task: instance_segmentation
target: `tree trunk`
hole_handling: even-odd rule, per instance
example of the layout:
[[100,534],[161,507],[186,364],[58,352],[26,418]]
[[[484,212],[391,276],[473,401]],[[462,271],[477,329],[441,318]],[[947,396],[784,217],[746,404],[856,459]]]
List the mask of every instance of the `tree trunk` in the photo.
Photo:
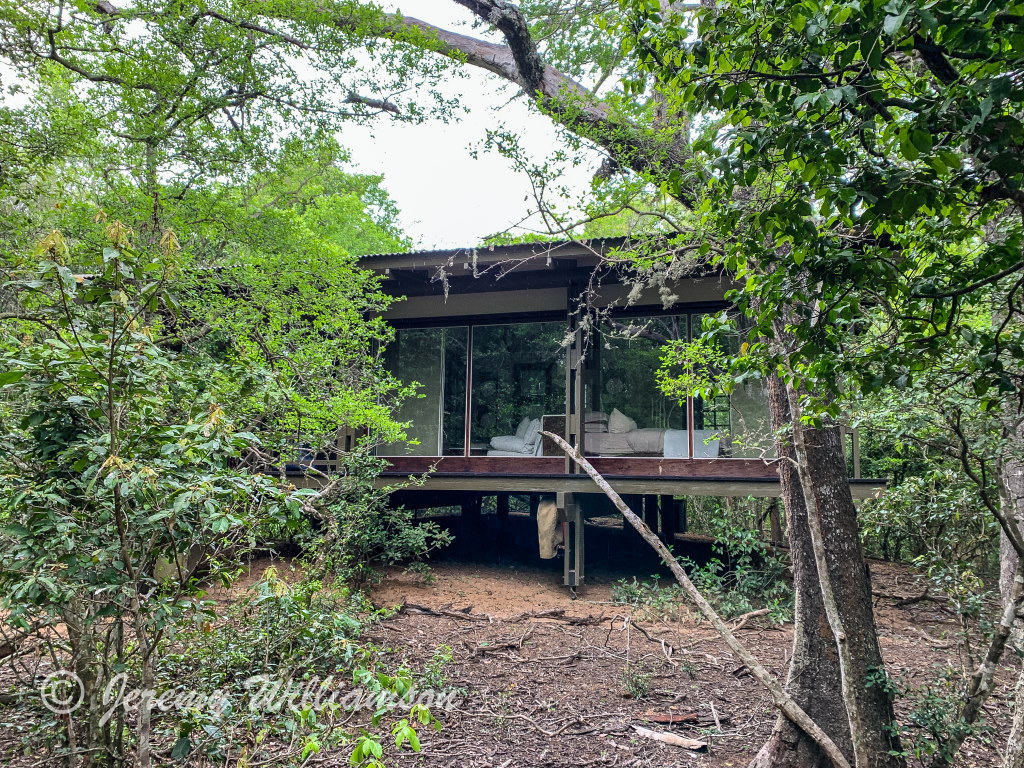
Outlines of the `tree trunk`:
[[1010,733],[1007,739],[1004,762],[1004,768],[1024,768],[1024,705],[1024,669],[1018,677],[1013,699],[1015,708]]
[[[890,697],[881,686],[866,686],[867,673],[882,666],[874,623],[869,576],[860,546],[855,509],[851,499],[838,429],[805,429],[807,470],[814,478],[813,497],[822,516],[827,561],[834,591],[843,597],[840,607],[851,655],[856,661],[856,669],[849,670],[855,677],[862,724],[871,766],[902,766],[904,760],[888,753],[899,750],[899,742],[887,729],[894,719]],[[796,596],[794,645],[787,683],[788,692],[805,711],[813,712],[816,721],[852,760],[853,754],[849,717],[841,695],[842,679],[837,643],[826,614],[808,520],[807,506],[795,463],[795,454],[788,440],[778,440],[781,489],[788,522],[788,535]],[[750,768],[811,768],[829,765],[815,744],[783,717],[779,719],[770,737],[752,763]],[[788,397],[781,380],[772,379],[768,387],[773,429],[779,433],[791,424]]]
[[[1011,455],[1002,464],[1000,476],[1002,504],[1006,518],[1020,530],[1024,529],[1024,463],[1015,454],[1024,444],[1024,426],[1019,422],[1009,427],[1007,431],[1011,438],[1010,447]],[[1005,750],[1004,768],[1024,768],[1024,668],[1019,676],[1014,695],[1014,715]],[[1000,592],[1004,609],[1013,599],[1014,580],[1019,566],[1019,555],[1004,531],[1000,534]],[[1015,626],[1010,640],[1011,644],[1020,648],[1024,643],[1024,632],[1019,622]]]
[[[780,485],[788,523],[787,529],[796,598],[794,622],[794,642],[786,689],[801,707],[814,714],[815,720],[847,755],[852,755],[848,717],[840,695],[840,674],[838,654],[825,614],[808,528],[806,507],[793,460],[792,448],[787,441],[777,440],[778,455],[784,458],[780,463]],[[751,764],[751,768],[817,768],[829,765],[817,745],[789,720],[780,715],[769,738]],[[790,424],[790,409],[780,380],[772,378],[768,386],[772,428],[777,433]]]

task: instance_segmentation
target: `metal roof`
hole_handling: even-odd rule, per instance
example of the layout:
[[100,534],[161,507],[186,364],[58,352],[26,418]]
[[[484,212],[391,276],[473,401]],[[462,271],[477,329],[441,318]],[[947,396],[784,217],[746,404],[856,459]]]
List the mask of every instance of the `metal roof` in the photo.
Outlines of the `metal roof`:
[[573,239],[539,242],[520,243],[501,245],[488,245],[454,248],[361,255],[360,260],[394,259],[409,258],[443,261],[475,252],[479,255],[509,255],[526,251],[533,255],[546,255],[558,250],[576,246],[589,250],[604,251],[621,247],[631,239],[627,237],[616,237],[612,238]]

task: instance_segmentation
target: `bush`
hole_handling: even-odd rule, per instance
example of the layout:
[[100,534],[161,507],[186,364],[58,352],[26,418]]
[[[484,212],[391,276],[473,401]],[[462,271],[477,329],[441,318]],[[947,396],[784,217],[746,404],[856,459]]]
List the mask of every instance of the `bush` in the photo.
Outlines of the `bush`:
[[451,543],[452,535],[434,522],[416,522],[412,511],[389,505],[388,489],[375,488],[374,481],[386,462],[382,459],[363,453],[356,453],[347,459],[345,475],[337,480],[334,489],[326,491],[316,505],[314,528],[301,542],[307,552],[311,572],[320,577],[331,577],[358,588],[380,580],[378,565],[392,565],[420,560],[430,552]]
[[[253,764],[272,758],[275,764],[299,764],[325,749],[346,749],[354,766],[373,765],[383,752],[381,738],[390,731],[397,744],[418,750],[417,726],[438,723],[426,708],[414,705],[403,719],[386,706],[354,717],[345,705],[345,695],[316,697],[316,691],[350,693],[346,681],[374,697],[384,693],[399,698],[415,688],[410,670],[383,671],[378,647],[361,640],[362,631],[388,612],[374,609],[361,595],[346,588],[329,589],[313,579],[286,583],[272,567],[245,597],[232,604],[221,621],[200,621],[178,633],[169,643],[160,664],[157,687],[185,689],[223,697],[224,705],[217,711],[202,707],[171,712],[161,723],[157,737],[169,743],[178,757],[193,755],[221,762],[241,747]],[[313,695],[288,701],[288,691],[312,691]],[[265,695],[265,706],[253,708],[252,700]],[[350,721],[370,723],[356,733]]]
[[768,545],[761,537],[759,532],[741,528],[734,528],[723,524],[719,529],[714,548],[716,555],[703,566],[685,558],[681,559],[694,584],[723,618],[734,618],[755,610],[768,609],[770,622],[781,623],[790,619],[793,611],[793,589],[787,577],[787,561]]

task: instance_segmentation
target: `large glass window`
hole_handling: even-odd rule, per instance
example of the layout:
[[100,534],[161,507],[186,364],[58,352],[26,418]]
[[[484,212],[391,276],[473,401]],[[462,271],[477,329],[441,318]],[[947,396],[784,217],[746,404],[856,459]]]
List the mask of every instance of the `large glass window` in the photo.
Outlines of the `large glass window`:
[[[474,455],[525,457],[543,455],[544,446],[536,431],[544,427],[560,433],[565,426],[567,323],[560,321],[399,330],[384,356],[389,369],[404,382],[418,382],[420,396],[407,399],[395,417],[410,424],[407,435],[417,443],[382,446],[377,452],[384,456],[414,456]],[[583,402],[585,451],[597,456],[648,456],[683,458],[692,455],[698,458],[771,456],[772,444],[765,392],[760,381],[738,383],[731,395],[682,402],[663,395],[655,380],[666,342],[691,339],[700,331],[701,314],[603,318],[586,348]]]
[[408,398],[396,412],[396,419],[410,424],[406,434],[418,444],[397,443],[380,447],[377,452],[383,456],[414,455],[427,456],[462,455],[464,451],[465,421],[465,390],[468,328],[462,328],[400,329],[384,354],[386,368],[404,382],[420,384],[419,396]]
[[472,339],[471,453],[503,451],[513,455],[536,455],[540,452],[529,447],[539,445],[532,431],[525,441],[494,441],[496,437],[523,438],[524,420],[534,420],[546,415],[559,415],[565,413],[565,352],[563,344],[567,328],[563,321],[515,324],[474,326]]
[[652,318],[608,318],[600,326],[599,334],[590,346],[590,357],[587,367],[586,403],[589,411],[607,415],[617,410],[636,422],[637,428],[686,429],[686,407],[662,394],[655,381],[655,373],[660,366],[661,348],[667,341],[688,338],[688,319],[686,315]]
[[592,455],[686,457],[690,455],[689,410],[692,406],[693,456],[700,458],[765,456],[771,444],[764,390],[757,381],[738,385],[731,396],[720,396],[708,399],[693,398],[689,403],[666,397],[657,385],[655,373],[660,366],[663,346],[670,341],[691,339],[700,333],[702,315],[685,315],[644,317],[608,317],[601,322],[587,352],[585,402],[585,451]]

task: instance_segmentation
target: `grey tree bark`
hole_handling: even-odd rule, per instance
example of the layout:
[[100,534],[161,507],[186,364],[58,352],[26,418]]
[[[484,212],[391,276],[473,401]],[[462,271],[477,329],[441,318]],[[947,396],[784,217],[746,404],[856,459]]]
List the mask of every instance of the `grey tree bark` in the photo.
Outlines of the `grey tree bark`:
[[[899,741],[887,728],[894,720],[891,699],[881,686],[868,687],[865,680],[872,669],[883,667],[874,624],[869,575],[863,557],[838,429],[813,429],[805,427],[805,452],[809,472],[815,481],[811,490],[825,530],[825,554],[834,590],[842,596],[842,614],[850,653],[857,660],[853,687],[861,710],[861,725],[869,766],[902,766],[902,758],[888,753],[899,750]],[[803,709],[813,713],[816,721],[852,760],[854,754],[848,710],[842,698],[842,671],[837,643],[826,613],[813,546],[805,494],[796,465],[793,444],[786,438],[777,439],[782,496],[786,510],[796,601],[793,652],[786,689]],[[829,764],[815,744],[782,717],[751,764],[751,768],[815,768]],[[788,395],[781,379],[767,382],[772,425],[777,435],[783,435],[792,422]]]

